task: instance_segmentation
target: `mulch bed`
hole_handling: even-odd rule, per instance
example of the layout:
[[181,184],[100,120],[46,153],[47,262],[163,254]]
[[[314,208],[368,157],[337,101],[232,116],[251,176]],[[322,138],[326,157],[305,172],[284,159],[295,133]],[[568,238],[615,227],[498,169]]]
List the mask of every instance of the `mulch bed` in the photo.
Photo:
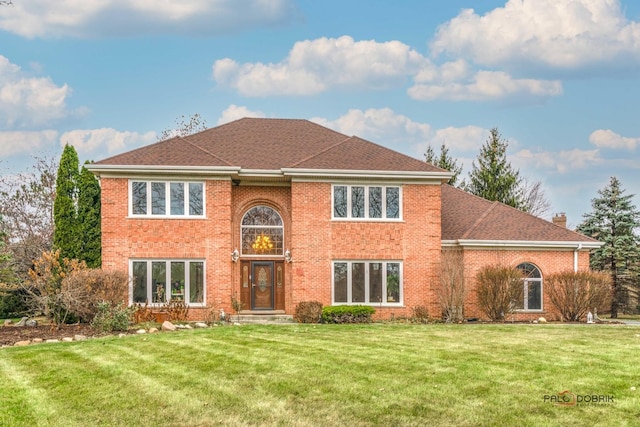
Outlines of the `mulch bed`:
[[104,333],[93,329],[87,324],[75,324],[71,325],[62,325],[58,326],[50,325],[40,325],[33,327],[22,326],[20,327],[10,325],[6,326],[0,326],[0,346],[11,346],[15,343],[21,341],[32,340],[38,338],[45,340],[52,339],[56,339],[61,340],[65,337],[72,337],[75,335],[82,335],[87,337],[104,336]]

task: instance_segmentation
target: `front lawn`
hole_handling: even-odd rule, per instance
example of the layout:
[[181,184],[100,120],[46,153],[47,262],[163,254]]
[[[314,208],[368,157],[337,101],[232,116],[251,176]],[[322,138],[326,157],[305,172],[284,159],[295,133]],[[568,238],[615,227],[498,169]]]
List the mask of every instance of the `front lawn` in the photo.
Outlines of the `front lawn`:
[[640,327],[613,325],[421,325],[377,324],[363,325],[230,326],[159,334],[103,338],[80,342],[48,344],[0,349],[0,426],[192,426],[237,425],[326,426],[425,425],[452,426],[637,425],[640,414]]

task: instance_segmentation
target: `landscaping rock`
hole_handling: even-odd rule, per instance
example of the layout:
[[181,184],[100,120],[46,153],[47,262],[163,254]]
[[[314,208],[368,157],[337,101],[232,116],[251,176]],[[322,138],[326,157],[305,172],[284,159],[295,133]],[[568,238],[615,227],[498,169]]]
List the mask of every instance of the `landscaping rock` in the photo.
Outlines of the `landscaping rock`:
[[22,317],[22,318],[19,322],[14,325],[15,327],[19,327],[26,326],[26,322],[28,319],[28,317]]
[[5,320],[4,321],[4,326],[10,326],[12,324],[12,320],[11,319],[7,319]]
[[73,338],[71,337],[63,337],[62,340],[62,342],[73,342]]
[[87,337],[83,335],[77,334],[78,335],[74,335],[73,339],[76,341],[84,341],[88,339]]
[[547,323],[547,322],[546,318],[542,317],[541,316],[538,320],[539,323]]
[[57,339],[48,339],[44,342],[47,343],[58,343],[61,342]]
[[191,325],[187,324],[185,326],[184,324],[184,329],[193,329],[193,327]]
[[161,330],[164,331],[174,331],[176,330],[176,326],[172,323],[169,321],[165,321],[162,323]]
[[25,341],[19,341],[14,344],[14,346],[27,346],[31,344],[31,341],[27,340],[23,340]]
[[135,332],[138,334],[145,334],[148,332],[144,329],[140,329]]
[[44,339],[42,338],[35,338],[31,341],[34,343],[40,343],[44,342]]
[[196,322],[195,325],[196,328],[206,328],[209,326],[205,323],[199,322]]
[[25,326],[30,327],[37,327],[38,324],[36,320],[32,319],[30,319],[25,322]]
[[128,334],[122,333],[121,333],[117,336],[120,338],[122,338],[126,336]]
[[151,327],[148,332],[150,333],[150,334],[159,332],[158,328],[152,327]]

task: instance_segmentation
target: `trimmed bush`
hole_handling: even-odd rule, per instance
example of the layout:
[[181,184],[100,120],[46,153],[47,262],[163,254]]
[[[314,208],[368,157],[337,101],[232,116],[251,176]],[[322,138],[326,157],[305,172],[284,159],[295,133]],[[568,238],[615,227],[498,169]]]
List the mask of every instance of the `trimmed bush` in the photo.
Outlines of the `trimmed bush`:
[[341,324],[348,323],[370,323],[375,310],[373,307],[360,305],[344,305],[342,306],[327,306],[322,308],[322,322],[327,323]]
[[585,318],[589,311],[603,311],[610,307],[612,295],[611,277],[608,273],[585,271],[576,272],[568,271],[547,276],[545,282],[545,288],[550,301],[560,313],[564,321],[579,321]]
[[321,321],[323,306],[320,302],[316,301],[303,301],[298,304],[295,309],[294,318],[297,322],[302,323],[318,323]]
[[519,269],[503,266],[485,266],[476,274],[476,291],[479,308],[493,321],[504,320],[504,318],[515,311],[523,299],[523,294],[524,286],[522,281],[523,277],[522,273]]

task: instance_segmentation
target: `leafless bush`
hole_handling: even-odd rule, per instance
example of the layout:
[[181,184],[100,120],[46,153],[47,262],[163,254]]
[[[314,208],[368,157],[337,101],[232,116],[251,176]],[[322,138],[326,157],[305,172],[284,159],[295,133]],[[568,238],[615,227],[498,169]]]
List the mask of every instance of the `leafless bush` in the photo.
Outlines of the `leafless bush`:
[[584,318],[589,311],[603,311],[610,307],[612,295],[611,278],[609,274],[602,272],[580,271],[581,272],[566,271],[547,276],[545,280],[545,289],[551,303],[560,313],[564,321],[578,321]]
[[296,307],[294,316],[295,320],[301,323],[319,323],[321,319],[323,304],[317,301],[304,301],[299,303]]
[[63,279],[61,289],[62,302],[75,317],[84,322],[90,322],[98,312],[98,303],[106,302],[111,307],[125,306],[127,298],[128,279],[128,275],[121,271],[105,271],[98,269],[83,269],[73,272]]
[[499,266],[486,266],[479,271],[476,276],[476,290],[478,303],[481,310],[493,321],[502,320],[508,315],[515,311],[519,301],[523,300],[523,294],[524,286],[522,280],[523,276],[521,271],[515,268]]
[[440,282],[436,289],[436,292],[442,311],[443,320],[447,322],[459,322],[463,320],[463,308],[467,290],[465,286],[464,273],[463,250],[455,248],[453,249],[446,249],[442,251],[440,275]]

